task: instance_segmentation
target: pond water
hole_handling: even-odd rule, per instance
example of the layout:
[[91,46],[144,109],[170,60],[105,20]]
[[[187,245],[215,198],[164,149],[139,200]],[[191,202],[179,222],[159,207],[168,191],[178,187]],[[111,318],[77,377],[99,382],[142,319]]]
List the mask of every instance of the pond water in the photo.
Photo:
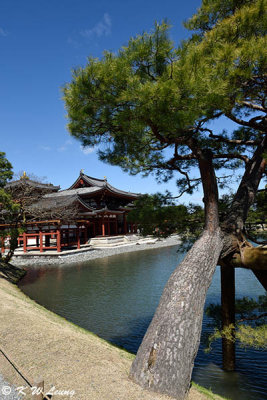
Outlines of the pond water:
[[[35,301],[72,322],[95,333],[101,337],[132,352],[136,353],[157,306],[163,289],[170,275],[184,256],[177,253],[177,246],[122,254],[81,263],[50,267],[32,268],[20,284],[21,289]],[[206,354],[201,345],[197,356],[193,373],[193,380],[217,393],[234,400],[261,400],[266,399],[267,376],[267,361],[266,352],[255,350],[245,350],[237,346],[237,368],[235,372],[226,372],[222,371],[221,345],[219,342],[214,345],[211,353]],[[264,290],[250,270],[236,269],[236,298],[247,296],[257,298],[259,294],[264,294]],[[218,266],[208,292],[206,304],[220,302],[220,271]],[[203,332],[207,331],[208,318],[204,316],[203,327]]]

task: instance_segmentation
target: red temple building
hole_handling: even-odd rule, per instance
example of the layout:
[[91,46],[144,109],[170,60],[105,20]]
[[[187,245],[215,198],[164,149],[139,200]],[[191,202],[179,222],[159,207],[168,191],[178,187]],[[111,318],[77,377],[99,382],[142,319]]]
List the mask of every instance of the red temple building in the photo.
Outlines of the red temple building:
[[[133,201],[137,199],[140,195],[118,189],[110,185],[106,179],[101,180],[88,176],[81,171],[75,182],[67,190],[60,190],[59,186],[41,183],[29,179],[26,174],[19,180],[8,183],[6,189],[13,192],[23,184],[25,188],[31,188],[31,194],[35,192],[34,200],[27,209],[26,223],[23,224],[24,232],[19,236],[18,243],[25,253],[29,250],[38,250],[42,252],[46,250],[54,250],[61,251],[74,246],[79,249],[82,244],[86,244],[90,238],[125,235],[129,233],[136,233],[137,229],[136,224],[127,222],[127,215],[133,207]],[[18,201],[26,197],[27,189],[21,190]],[[0,229],[5,229],[8,224],[0,223]],[[2,238],[2,252],[7,247]]]

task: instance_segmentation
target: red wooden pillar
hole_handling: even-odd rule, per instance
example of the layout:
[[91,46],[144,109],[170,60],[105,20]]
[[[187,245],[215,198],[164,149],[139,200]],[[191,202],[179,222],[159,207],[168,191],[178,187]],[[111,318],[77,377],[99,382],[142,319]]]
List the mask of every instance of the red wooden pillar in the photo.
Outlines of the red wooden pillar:
[[80,249],[80,230],[78,225],[77,228],[77,249]]
[[57,252],[61,252],[61,234],[59,226],[57,229]]
[[104,216],[102,216],[102,236],[105,236],[105,229]]
[[39,238],[40,248],[40,252],[43,252],[43,235],[41,230],[39,233]]
[[5,248],[4,243],[5,239],[3,236],[1,239],[1,252],[4,253],[5,252]]
[[108,214],[108,236],[110,236],[110,218]]
[[23,234],[23,250],[25,254],[27,250],[27,239],[25,231]]

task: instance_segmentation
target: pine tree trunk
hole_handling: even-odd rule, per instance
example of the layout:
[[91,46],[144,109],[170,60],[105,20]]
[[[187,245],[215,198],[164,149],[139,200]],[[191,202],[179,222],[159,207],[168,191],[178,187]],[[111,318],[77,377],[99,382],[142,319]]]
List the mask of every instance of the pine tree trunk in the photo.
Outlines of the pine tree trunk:
[[196,242],[186,256],[184,260],[176,269],[171,276],[165,288],[157,310],[140,347],[135,360],[132,365],[130,376],[134,381],[146,388],[175,397],[182,400],[186,397],[189,389],[191,376],[195,358],[198,350],[202,326],[203,310],[207,291],[212,279],[223,244],[220,228],[213,232],[205,230],[202,236]]
[[146,334],[142,342],[131,368],[130,377],[138,384],[146,388],[175,397],[180,400],[186,399],[189,390],[192,371],[199,345],[202,326],[203,312],[207,291],[210,285],[223,245],[223,237],[219,227],[218,208],[218,195],[217,184],[212,162],[212,153],[208,150],[203,152],[197,145],[196,140],[191,141],[192,150],[197,155],[203,188],[205,209],[205,228],[203,234],[195,243],[182,262],[176,269],[171,276],[165,287],[158,307]]
[[252,271],[256,277],[262,285],[267,292],[267,271],[265,270],[266,271],[256,270],[252,270]]
[[[222,328],[226,328],[230,326],[235,324],[235,268],[229,265],[221,266],[221,295],[222,317]],[[227,371],[233,371],[235,368],[235,341],[224,337],[222,340],[222,349],[223,365],[223,369]],[[234,338],[234,329],[232,329],[231,333]]]

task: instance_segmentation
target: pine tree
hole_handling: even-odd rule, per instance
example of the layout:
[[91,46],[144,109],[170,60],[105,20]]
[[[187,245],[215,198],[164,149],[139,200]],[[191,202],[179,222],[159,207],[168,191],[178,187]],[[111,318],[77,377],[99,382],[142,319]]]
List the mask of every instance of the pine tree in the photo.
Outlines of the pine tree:
[[[69,131],[86,146],[98,145],[100,159],[122,168],[132,174],[140,173],[144,175],[154,173],[159,180],[168,180],[178,172],[181,176],[177,181],[180,192],[192,193],[201,183],[204,192],[205,224],[203,232],[169,280],[165,288],[158,307],[131,368],[130,377],[144,387],[173,396],[179,399],[184,399],[189,389],[191,374],[199,343],[205,298],[217,263],[221,264],[223,299],[223,326],[230,326],[234,317],[234,264],[252,268],[257,277],[266,287],[266,251],[253,248],[246,239],[245,224],[249,209],[254,200],[266,166],[266,95],[267,80],[266,43],[266,0],[244,1],[203,0],[202,8],[186,23],[187,27],[195,31],[190,39],[176,48],[167,35],[169,27],[166,23],[156,24],[153,31],[133,38],[115,54],[106,51],[102,59],[89,58],[86,67],[73,71],[73,80],[64,88],[64,97],[69,119]],[[219,221],[218,198],[218,186],[223,180],[216,171],[228,168],[231,172],[238,167],[243,168],[243,175],[224,221]],[[237,125],[231,132],[214,133],[209,122],[222,117],[230,119]],[[226,340],[224,344],[225,368],[234,368],[232,343]],[[198,168],[199,176],[192,176],[193,166]]]

